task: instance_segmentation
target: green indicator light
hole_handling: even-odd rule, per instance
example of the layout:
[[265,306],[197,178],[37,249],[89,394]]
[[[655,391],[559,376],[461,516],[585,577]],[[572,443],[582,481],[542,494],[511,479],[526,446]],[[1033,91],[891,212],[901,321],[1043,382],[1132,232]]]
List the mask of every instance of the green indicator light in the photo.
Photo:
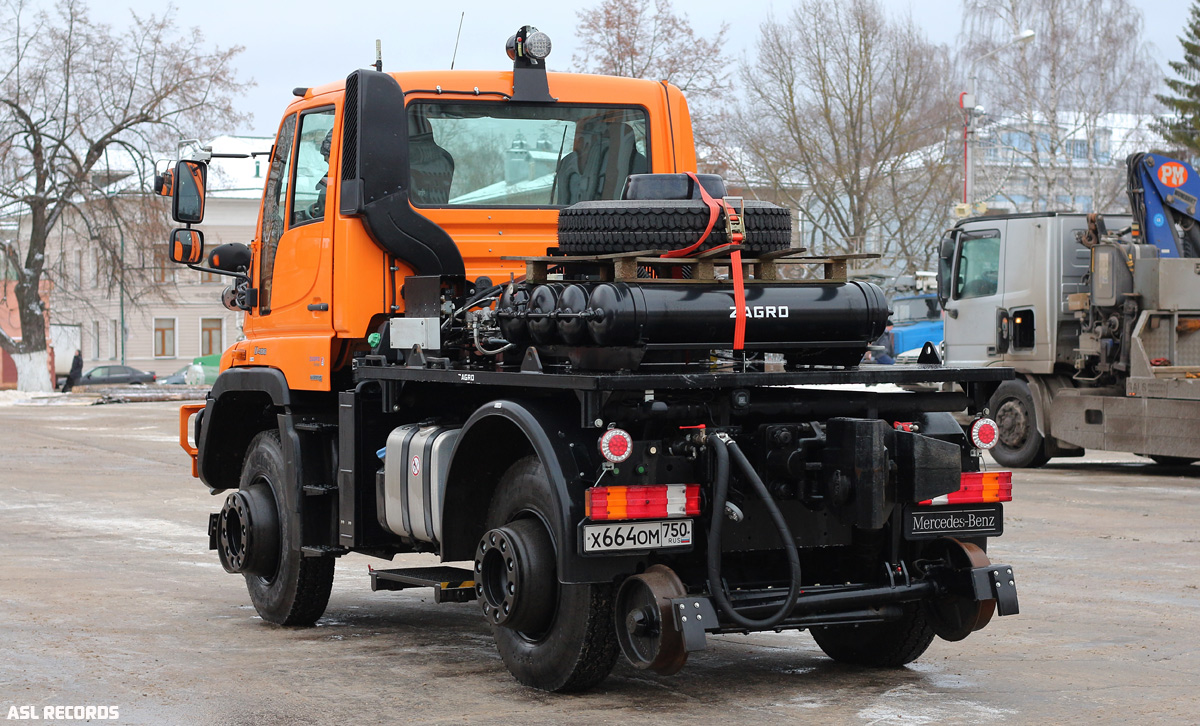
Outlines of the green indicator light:
[[369,345],[373,348],[378,347],[381,340],[381,335],[378,333],[371,333],[368,337],[367,341]]

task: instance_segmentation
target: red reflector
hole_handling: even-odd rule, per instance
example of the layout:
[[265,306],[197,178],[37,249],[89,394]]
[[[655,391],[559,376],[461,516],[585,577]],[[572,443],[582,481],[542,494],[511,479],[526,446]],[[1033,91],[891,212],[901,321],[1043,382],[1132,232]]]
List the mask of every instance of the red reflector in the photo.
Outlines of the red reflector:
[[991,450],[998,442],[998,431],[996,423],[991,418],[980,418],[973,423],[970,430],[971,439],[976,448],[984,450]]
[[670,485],[625,486],[592,487],[586,491],[585,512],[588,519],[595,520],[611,520],[673,518],[700,515],[700,497],[699,484],[674,484]]
[[620,463],[628,459],[632,451],[633,440],[629,433],[621,429],[610,429],[603,434],[599,441],[600,450],[605,459],[613,463]]
[[1012,500],[1012,474],[1008,471],[999,471],[995,472],[965,472],[961,474],[961,483],[959,491],[920,502],[921,505],[960,504],[1007,502]]

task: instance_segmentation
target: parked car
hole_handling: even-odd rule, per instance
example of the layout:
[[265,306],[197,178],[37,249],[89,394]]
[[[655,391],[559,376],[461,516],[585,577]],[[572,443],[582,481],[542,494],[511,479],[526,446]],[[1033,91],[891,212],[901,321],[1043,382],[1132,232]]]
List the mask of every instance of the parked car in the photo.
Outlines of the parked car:
[[170,385],[210,385],[214,383],[219,372],[220,353],[207,356],[200,356],[170,375],[158,381],[159,384]]
[[926,342],[940,343],[944,337],[944,326],[936,293],[910,296],[892,298],[891,329],[888,334],[887,353],[899,362],[898,355],[913,349],[921,349]]
[[194,363],[190,363],[185,365],[170,375],[158,380],[158,385],[198,385],[202,383],[204,375],[202,367]]
[[143,384],[153,382],[157,379],[155,372],[144,372],[129,366],[117,365],[107,365],[93,368],[82,375],[78,385],[117,384]]

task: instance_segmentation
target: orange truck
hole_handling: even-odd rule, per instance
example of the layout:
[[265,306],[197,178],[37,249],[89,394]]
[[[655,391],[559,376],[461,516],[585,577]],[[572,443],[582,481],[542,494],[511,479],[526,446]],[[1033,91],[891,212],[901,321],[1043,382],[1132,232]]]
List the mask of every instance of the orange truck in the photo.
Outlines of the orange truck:
[[[209,150],[179,161],[159,181],[179,224],[169,241],[172,260],[231,278],[222,300],[244,314],[245,338],[224,352],[218,378],[204,404],[182,407],[179,434],[196,476],[225,502],[209,521],[210,545],[228,572],[244,575],[251,601],[265,622],[309,626],[325,612],[338,556],[353,552],[384,559],[422,553],[441,562],[370,570],[374,590],[432,587],[437,602],[478,601],[506,667],[522,684],[551,691],[587,690],[605,678],[622,652],[635,667],[674,674],[711,633],[809,628],[822,650],[837,660],[883,667],[919,658],[935,636],[955,641],[1018,608],[1012,568],[988,561],[987,539],[1001,534],[1011,474],[982,470],[981,452],[995,443],[995,424],[981,415],[965,430],[950,412],[979,408],[986,392],[1011,371],[943,367],[931,349],[916,367],[859,365],[888,322],[887,300],[876,286],[846,279],[845,258],[810,258],[792,246],[788,209],[731,195],[720,177],[698,174],[688,106],[679,89],[665,82],[546,72],[549,37],[527,25],[507,40],[512,72],[357,70],[341,82],[295,90],[273,146],[255,240],[205,251],[201,229]],[[915,392],[827,386],[952,382]]]

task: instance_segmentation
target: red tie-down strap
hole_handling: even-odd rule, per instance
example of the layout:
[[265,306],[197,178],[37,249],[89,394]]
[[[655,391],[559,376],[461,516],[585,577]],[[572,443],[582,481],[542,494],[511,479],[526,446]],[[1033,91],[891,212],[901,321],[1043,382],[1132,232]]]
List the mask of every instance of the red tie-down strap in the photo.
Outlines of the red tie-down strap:
[[[704,188],[695,173],[686,172],[699,190],[701,198],[709,210],[709,220],[703,233],[697,242],[685,248],[668,252],[662,256],[669,258],[686,257],[691,256],[698,252],[711,233],[723,207],[728,219],[736,220],[735,211],[722,200],[714,199]],[[746,302],[740,249],[731,251],[731,263],[734,288],[735,312],[735,323],[733,347],[736,351],[744,349],[746,321]],[[711,249],[739,245],[743,240],[743,234],[734,233],[729,243]]]

